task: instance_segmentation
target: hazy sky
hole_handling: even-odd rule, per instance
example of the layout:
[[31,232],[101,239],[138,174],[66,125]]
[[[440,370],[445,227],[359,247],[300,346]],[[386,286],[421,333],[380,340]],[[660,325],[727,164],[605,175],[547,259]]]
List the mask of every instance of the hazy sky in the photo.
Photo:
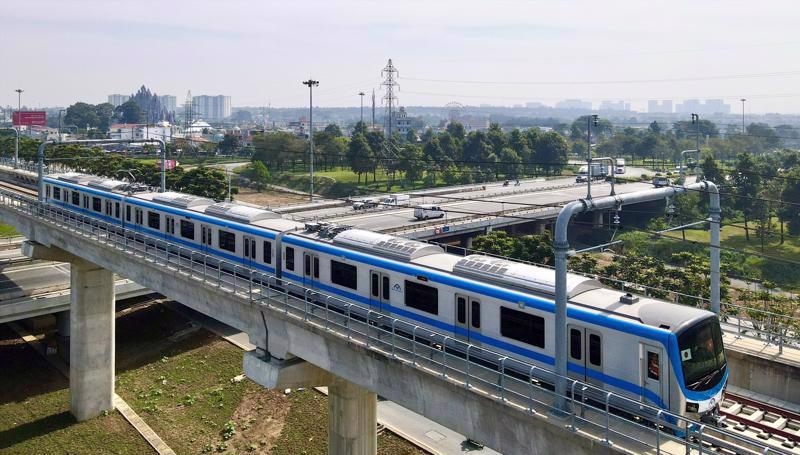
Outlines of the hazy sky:
[[799,7],[797,0],[775,1],[631,1],[397,0],[393,1],[339,0],[274,1],[216,0],[170,1],[132,0],[1,0],[0,5],[0,59],[0,105],[17,104],[15,88],[24,88],[23,104],[34,106],[68,105],[76,101],[103,102],[110,93],[130,94],[143,83],[158,93],[176,95],[180,104],[187,94],[230,94],[233,105],[306,106],[308,91],[300,82],[310,76],[321,82],[315,95],[315,106],[358,106],[357,92],[378,89],[381,69],[391,57],[400,72],[400,102],[405,105],[443,105],[451,101],[476,105],[482,103],[509,105],[537,101],[552,105],[558,99],[579,98],[590,100],[625,99],[641,109],[650,98],[726,98],[740,111],[739,97],[747,97],[747,112],[800,112]]

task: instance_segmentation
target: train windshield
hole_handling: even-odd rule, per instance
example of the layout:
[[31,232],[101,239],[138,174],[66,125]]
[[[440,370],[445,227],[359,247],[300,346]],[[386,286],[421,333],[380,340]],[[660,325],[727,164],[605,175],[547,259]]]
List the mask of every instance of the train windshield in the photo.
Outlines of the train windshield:
[[686,386],[689,390],[698,391],[708,390],[715,386],[724,375],[726,368],[726,360],[720,327],[717,317],[712,317],[700,322],[679,335],[678,340],[681,360]]

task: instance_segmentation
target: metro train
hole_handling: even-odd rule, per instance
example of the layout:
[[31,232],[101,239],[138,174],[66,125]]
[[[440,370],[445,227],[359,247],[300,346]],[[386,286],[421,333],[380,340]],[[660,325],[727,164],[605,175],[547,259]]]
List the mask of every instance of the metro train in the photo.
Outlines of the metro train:
[[[359,229],[322,229],[283,218],[278,213],[242,204],[222,202],[177,192],[160,193],[138,188],[128,182],[75,173],[44,178],[45,203],[133,230],[168,240],[231,263],[262,271],[285,281],[343,299],[535,365],[550,370],[554,365],[554,313],[555,275],[551,269],[480,255],[459,256],[447,253],[439,246]],[[622,396],[687,417],[716,422],[728,371],[718,318],[712,312],[605,288],[600,282],[577,274],[568,274],[568,376]]]

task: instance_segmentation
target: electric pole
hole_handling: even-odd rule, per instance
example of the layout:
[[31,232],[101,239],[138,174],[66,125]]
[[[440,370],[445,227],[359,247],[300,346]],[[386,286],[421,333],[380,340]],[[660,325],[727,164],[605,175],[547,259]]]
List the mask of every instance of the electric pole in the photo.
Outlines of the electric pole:
[[375,125],[375,92],[373,88],[372,93],[372,116],[371,127],[374,131]]
[[363,98],[365,94],[363,91],[362,91],[357,94],[360,96],[360,121],[363,125]]
[[[21,94],[25,91],[22,89],[16,89],[15,92],[18,93],[18,112],[17,116],[18,122],[17,128],[19,129],[21,126]],[[13,167],[16,169],[18,167],[19,151],[19,131],[17,131],[15,145],[15,150],[14,163]]]
[[743,98],[740,100],[742,103],[742,135],[745,135],[746,132],[745,127],[745,104],[746,100],[747,99]]
[[592,198],[591,192],[592,170],[592,162],[591,139],[591,125],[598,126],[598,115],[594,114],[587,116],[587,183],[587,200]]
[[310,186],[309,201],[313,203],[314,193],[314,150],[313,127],[313,87],[319,85],[319,81],[310,79],[301,83],[309,87],[309,131],[310,153]]
[[699,114],[692,113],[691,116],[693,125],[694,123],[695,125],[696,147],[697,152],[699,158],[700,147],[699,149],[700,137],[700,121]]
[[398,99],[394,92],[395,87],[399,87],[399,84],[395,81],[399,74],[398,70],[394,67],[391,59],[389,59],[385,68],[382,69],[382,75],[386,79],[380,84],[386,88],[386,92],[383,99],[386,103],[386,111],[384,121],[384,129],[386,136],[387,143],[391,143],[392,137],[393,115],[393,108],[397,103]]

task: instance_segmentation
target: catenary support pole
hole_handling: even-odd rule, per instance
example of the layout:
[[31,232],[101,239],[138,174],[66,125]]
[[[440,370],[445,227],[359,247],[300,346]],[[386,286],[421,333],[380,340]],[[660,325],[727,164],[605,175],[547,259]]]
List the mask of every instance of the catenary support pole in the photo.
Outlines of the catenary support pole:
[[314,135],[313,126],[313,87],[319,85],[319,82],[309,78],[309,80],[301,82],[309,87],[309,134],[310,156],[310,180],[309,201],[313,203],[314,197],[314,142],[313,133]]
[[608,209],[617,209],[624,205],[660,200],[693,191],[708,193],[710,201],[709,209],[711,221],[710,271],[711,303],[711,310],[719,315],[720,303],[719,236],[720,202],[717,187],[711,182],[703,181],[684,186],[660,188],[626,194],[574,201],[564,206],[557,217],[554,235],[555,276],[555,328],[554,333],[556,385],[556,409],[568,412],[569,404],[566,398],[567,380],[567,304],[568,300],[567,277],[567,261],[570,247],[567,234],[572,217],[580,213]]

